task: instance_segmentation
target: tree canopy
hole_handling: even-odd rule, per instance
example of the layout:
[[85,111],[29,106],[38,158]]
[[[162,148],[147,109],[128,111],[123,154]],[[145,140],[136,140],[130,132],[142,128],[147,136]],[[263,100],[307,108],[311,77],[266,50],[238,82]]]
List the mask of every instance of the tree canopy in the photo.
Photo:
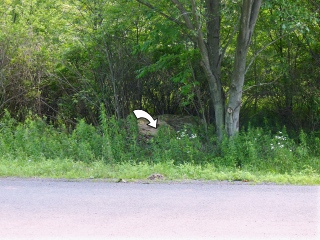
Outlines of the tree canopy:
[[53,123],[74,124],[78,119],[85,118],[87,122],[98,124],[101,103],[105,106],[107,115],[119,119],[127,117],[134,109],[143,109],[155,115],[174,114],[195,115],[202,119],[205,125],[213,123],[219,140],[225,134],[232,136],[240,129],[249,125],[261,126],[267,123],[270,129],[285,125],[289,131],[306,130],[320,134],[320,6],[316,1],[262,0],[237,0],[233,1],[219,0],[94,0],[90,1],[78,0],[55,1],[51,0],[5,0],[0,2],[0,103],[1,115],[6,108],[16,119],[23,120],[31,111]]

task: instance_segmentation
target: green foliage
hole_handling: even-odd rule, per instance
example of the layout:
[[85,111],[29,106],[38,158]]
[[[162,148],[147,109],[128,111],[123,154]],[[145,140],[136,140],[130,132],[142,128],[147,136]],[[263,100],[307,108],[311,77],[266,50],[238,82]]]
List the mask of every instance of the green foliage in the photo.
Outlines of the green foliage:
[[[89,1],[70,0],[64,1],[45,0],[19,1],[6,0],[0,2],[0,70],[0,110],[7,109],[17,120],[26,120],[29,111],[42,117],[47,115],[48,121],[59,124],[62,122],[68,126],[75,123],[75,119],[84,119],[95,126],[99,124],[99,107],[102,102],[106,109],[106,116],[125,119],[136,107],[142,107],[149,112],[157,114],[168,113],[197,115],[209,122],[213,122],[213,110],[209,98],[208,85],[201,66],[199,50],[193,32],[183,27],[183,17],[171,1],[159,1],[152,3],[155,9],[150,9],[136,1],[118,0],[105,1],[101,0]],[[307,133],[320,131],[319,86],[319,56],[320,52],[319,35],[319,10],[316,2],[280,0],[264,1],[256,28],[248,58],[248,64],[254,60],[246,75],[246,79],[241,112],[241,126],[248,126],[250,121],[255,127],[263,127],[262,120],[267,118],[271,119],[269,128],[277,131],[277,125],[286,126],[290,134],[297,129],[302,129]],[[221,82],[226,87],[231,78],[236,38],[232,37],[240,11],[241,1],[223,1],[221,5],[221,52],[227,47],[221,63]],[[204,36],[206,19],[205,8],[199,6],[196,13],[202,25]],[[187,12],[193,7],[183,2]],[[169,19],[163,16],[169,16],[177,21],[176,23]]]
[[[131,115],[125,120],[118,121],[113,118],[107,117],[101,105],[100,127],[95,127],[80,120],[72,132],[68,133],[64,126],[57,128],[47,124],[40,118],[29,116],[24,123],[18,123],[6,112],[0,124],[0,150],[4,159],[19,159],[23,162],[39,162],[57,159],[63,159],[86,164],[92,164],[98,161],[108,165],[118,165],[131,163],[150,164],[166,164],[170,163],[176,166],[183,166],[186,178],[191,178],[202,175],[202,166],[213,165],[216,171],[224,171],[228,169],[233,171],[258,172],[277,174],[303,174],[312,175],[320,173],[320,161],[319,157],[320,147],[320,140],[316,137],[311,137],[301,131],[299,138],[296,142],[289,138],[284,129],[274,134],[260,128],[250,128],[229,139],[225,138],[223,142],[219,145],[212,147],[215,143],[201,138],[201,130],[187,127],[177,132],[168,127],[161,127],[155,137],[146,140],[139,132],[135,117]],[[235,174],[233,178],[238,179],[247,179],[244,175]],[[189,165],[190,172],[186,173]],[[164,171],[171,171],[169,168]]]
[[[247,73],[241,111],[241,125],[247,128],[231,139],[225,138],[221,145],[216,144],[213,127],[209,124],[207,132],[186,128],[177,133],[168,128],[161,128],[157,136],[147,140],[139,133],[135,118],[130,112],[139,107],[156,114],[168,113],[197,115],[213,123],[212,105],[209,100],[209,90],[201,65],[198,47],[193,38],[194,33],[167,19],[164,15],[172,17],[179,22],[184,19],[171,2],[161,0],[153,3],[156,9],[149,9],[135,1],[119,0],[102,1],[56,0],[11,1],[5,0],[0,2],[0,109],[1,113],[0,130],[0,154],[11,159],[22,159],[29,162],[51,159],[65,159],[87,164],[97,161],[112,164],[142,163],[135,168],[142,167],[144,163],[156,164],[168,170],[173,165],[183,164],[186,176],[191,177],[201,175],[201,167],[194,169],[193,165],[213,164],[216,169],[232,169],[265,171],[280,173],[292,172],[319,173],[320,138],[320,77],[319,6],[313,1],[292,1],[286,0],[264,1],[249,53],[248,64],[254,60]],[[221,7],[221,52],[227,47],[221,66],[221,82],[226,86],[231,78],[236,38],[231,39],[239,14],[240,1],[223,1]],[[197,13],[204,29],[206,18],[201,6]],[[191,5],[186,5],[187,11],[191,10]]]
[[[271,172],[282,173],[303,170],[307,165],[313,168],[317,168],[317,162],[312,158],[317,156],[310,154],[307,149],[306,136],[303,132],[300,133],[300,142],[295,142],[289,138],[284,129],[278,132],[274,135],[261,129],[255,129],[249,128],[248,131],[244,131],[230,140],[225,138],[221,146],[221,152],[222,158],[221,160],[224,164],[242,169],[254,169],[258,171],[263,171],[267,170]],[[313,141],[317,141],[315,138]]]

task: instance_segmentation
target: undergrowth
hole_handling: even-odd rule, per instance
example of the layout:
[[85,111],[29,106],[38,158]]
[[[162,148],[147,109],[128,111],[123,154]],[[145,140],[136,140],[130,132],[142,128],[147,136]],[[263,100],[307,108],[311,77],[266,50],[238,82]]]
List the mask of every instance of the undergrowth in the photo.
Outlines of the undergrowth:
[[[207,166],[217,172],[222,172],[226,169],[251,173],[304,175],[313,176],[320,174],[320,138],[308,135],[301,131],[297,140],[290,139],[285,129],[274,134],[263,128],[249,128],[231,139],[225,138],[221,144],[217,144],[213,133],[206,135],[201,129],[185,128],[177,131],[164,127],[160,128],[156,137],[147,137],[139,134],[137,122],[133,114],[124,120],[117,120],[113,117],[108,118],[102,108],[100,119],[100,126],[96,127],[88,124],[84,120],[80,120],[74,129],[70,133],[65,126],[54,127],[38,117],[31,116],[23,123],[17,122],[6,112],[0,122],[0,161],[13,162],[17,160],[20,164],[33,162],[60,161],[64,159],[69,162],[88,164],[103,163],[107,166],[119,166],[124,163],[135,167],[135,172],[144,166],[154,166],[168,163],[179,168],[193,166],[189,173],[185,174],[185,178],[206,178],[201,169]],[[169,175],[170,169],[162,169]],[[0,170],[0,175],[5,175],[4,170]],[[233,179],[237,179],[236,174]]]

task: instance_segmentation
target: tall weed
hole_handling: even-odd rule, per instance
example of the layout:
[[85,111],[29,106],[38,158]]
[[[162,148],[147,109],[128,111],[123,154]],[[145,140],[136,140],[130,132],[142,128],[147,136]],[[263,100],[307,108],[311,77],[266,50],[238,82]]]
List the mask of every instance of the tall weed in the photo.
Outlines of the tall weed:
[[24,159],[28,161],[41,161],[45,159],[66,159],[88,163],[102,160],[107,164],[130,163],[171,163],[176,165],[185,164],[202,165],[210,164],[219,169],[238,169],[251,171],[279,173],[311,172],[320,173],[320,139],[301,131],[297,141],[290,139],[284,128],[273,135],[269,130],[258,128],[249,128],[230,138],[225,137],[219,145],[215,139],[209,136],[204,138],[205,134],[200,128],[186,127],[177,132],[168,127],[160,127],[158,133],[155,137],[146,138],[139,133],[137,122],[133,115],[129,115],[127,119],[117,120],[113,117],[108,118],[102,105],[100,117],[100,126],[96,127],[88,124],[83,120],[79,121],[74,130],[70,132],[66,131],[64,126],[56,127],[49,125],[43,120],[33,116],[29,116],[24,123],[17,123],[6,111],[0,122],[0,150],[3,157],[7,156],[8,159]]

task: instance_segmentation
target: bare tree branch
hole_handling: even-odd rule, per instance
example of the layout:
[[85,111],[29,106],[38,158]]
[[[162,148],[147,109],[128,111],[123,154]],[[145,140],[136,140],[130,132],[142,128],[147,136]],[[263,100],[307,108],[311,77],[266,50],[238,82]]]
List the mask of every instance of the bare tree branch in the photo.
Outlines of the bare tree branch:
[[[51,106],[47,103],[41,98],[40,100],[42,104],[43,104],[49,108],[56,113],[60,115],[58,116],[62,116],[67,122],[73,123],[71,124],[76,124],[76,122],[71,120],[71,119],[68,118],[63,115],[65,114],[63,114],[57,110],[56,110]],[[50,117],[56,119],[57,119],[59,118],[51,115]]]
[[274,83],[280,79],[280,77],[276,78],[274,81],[267,83],[261,83],[254,85],[251,86],[242,91],[243,93],[254,87],[258,87],[266,85],[270,85]]
[[192,15],[194,16],[196,25],[196,29],[199,30],[201,27],[199,20],[199,17],[197,16],[196,7],[197,9],[196,5],[195,0],[190,1],[192,2]]
[[6,104],[12,100],[19,97],[24,94],[26,93],[24,92],[23,92],[19,94],[9,98],[2,102],[0,106],[0,109],[2,109],[5,105]]
[[254,56],[251,60],[247,67],[246,66],[245,74],[246,74],[248,70],[251,66],[260,53],[266,49],[268,47],[280,39],[290,34],[291,32],[288,33],[283,35],[277,38],[266,45],[257,52],[256,52]]
[[188,13],[181,3],[180,1],[176,0],[171,0],[171,2],[173,2],[177,7],[181,13],[187,27],[191,30],[195,30],[195,28],[191,21],[190,16],[189,18]]
[[179,21],[178,22],[178,18],[174,18],[163,12],[157,9],[156,7],[149,3],[142,0],[136,0],[136,1],[149,8],[160,14],[162,16],[175,23],[179,25],[183,25],[183,23]]
[[224,48],[222,50],[219,61],[219,63],[220,65],[224,57],[226,51],[231,42],[235,35],[238,29],[239,24],[241,16],[239,14],[239,16],[235,25],[234,24],[234,29],[231,35],[230,36],[230,37]]

